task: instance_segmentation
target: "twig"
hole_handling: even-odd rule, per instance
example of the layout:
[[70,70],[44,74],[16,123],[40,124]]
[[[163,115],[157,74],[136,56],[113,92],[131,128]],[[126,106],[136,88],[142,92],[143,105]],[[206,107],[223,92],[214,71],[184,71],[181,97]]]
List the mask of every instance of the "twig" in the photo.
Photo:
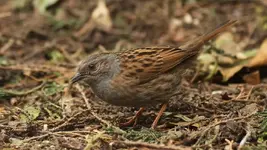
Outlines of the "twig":
[[11,16],[12,14],[12,12],[2,12],[0,15],[0,19]]
[[190,83],[193,83],[196,79],[198,76],[200,72],[200,70],[198,68],[195,73],[194,74],[194,75],[190,81]]
[[63,123],[56,127],[49,130],[51,132],[56,131],[61,128],[66,126],[70,124],[68,123],[73,120],[79,116],[81,114],[83,114],[89,110],[84,110],[82,111],[81,111],[77,113],[71,117],[69,118]]
[[229,150],[233,150],[233,145],[234,141],[232,139],[231,141],[227,139],[224,140],[228,143],[228,146]]
[[249,99],[254,88],[254,86],[252,86],[247,95],[245,100],[247,101]]
[[57,132],[47,132],[48,134],[58,136],[70,135],[74,137],[78,137],[76,136],[84,138],[87,136],[82,134],[77,133],[74,131],[59,131]]
[[124,148],[128,149],[130,147],[137,147],[139,149],[145,149],[162,150],[190,150],[193,148],[181,146],[165,146],[156,144],[152,144],[141,142],[122,141],[115,141],[111,143],[110,144],[110,145],[113,149],[113,147],[117,149],[120,148]]
[[86,139],[87,143],[84,149],[85,150],[91,150],[92,149],[97,145],[95,144],[97,140],[101,139],[101,137],[103,137],[105,132],[101,131],[103,132],[98,132],[97,134],[92,136],[88,135],[87,134]]
[[1,47],[0,51],[0,55],[2,55],[14,44],[14,40],[13,39],[9,39],[9,41],[2,47]]
[[25,71],[42,72],[62,72],[60,73],[73,72],[65,68],[57,66],[46,65],[42,65],[36,64],[34,66],[32,65],[22,65],[16,64],[18,65],[8,66],[0,66],[0,69],[9,70],[16,70]]
[[41,53],[42,53],[47,50],[54,47],[56,45],[56,41],[53,41],[45,43],[43,47],[41,49],[37,49],[35,50],[31,53],[30,53],[24,57],[23,56],[22,61],[26,61]]
[[86,32],[86,34],[90,34],[92,30],[97,26],[94,25],[96,24],[92,22],[90,18],[89,21],[83,25],[83,27],[78,31],[74,33],[74,37],[82,37]]
[[242,148],[245,144],[248,138],[251,134],[250,127],[248,123],[247,125],[246,134],[241,141],[238,147],[238,150],[241,150]]
[[196,105],[192,103],[187,101],[184,101],[184,103],[186,103],[188,105],[192,106],[197,109],[209,112],[209,113],[213,113],[216,111],[212,110],[202,107],[198,106],[194,106]]
[[219,104],[224,104],[232,102],[231,103],[233,102],[240,103],[240,102],[243,103],[259,103],[263,101],[261,100],[249,100],[237,99],[233,99],[231,100],[227,100],[220,102],[216,103]]
[[54,133],[61,134],[66,134],[79,133],[92,134],[92,131],[59,131]]
[[64,131],[52,132],[48,131],[44,131],[40,133],[44,133],[44,134],[36,136],[26,139],[22,140],[26,142],[33,140],[44,138],[50,135],[61,136],[63,136],[60,134],[67,134],[75,136],[83,137],[85,141],[85,139],[86,135],[78,134],[81,133],[90,134],[93,132],[89,131]]
[[240,93],[239,92],[238,97],[237,95],[235,99],[240,99],[242,96],[245,89],[242,85]]
[[206,128],[206,129],[202,131],[200,136],[196,143],[195,142],[194,147],[198,147],[195,145],[198,145],[206,133],[207,131],[216,126],[220,124],[224,124],[230,121],[234,121],[248,118],[255,114],[257,112],[252,112],[251,114],[244,116],[233,118],[228,119],[217,122],[207,127]]
[[21,91],[23,92],[17,91],[3,90],[5,94],[6,93],[14,96],[22,96],[27,95],[36,91],[42,88],[46,83],[45,80],[43,83],[38,86],[31,89],[27,91]]
[[216,140],[215,139],[218,137],[219,133],[220,127],[218,124],[216,127],[215,125],[214,131],[215,135],[211,138],[209,139],[211,140],[206,141],[206,144],[204,145],[212,145],[212,142]]
[[26,139],[22,140],[25,142],[27,142],[33,140],[40,139],[46,137],[50,135],[48,132],[47,134],[43,134],[43,135],[36,136]]
[[95,113],[92,111],[92,108],[90,102],[89,104],[89,100],[86,96],[81,87],[77,84],[77,85],[76,87],[81,94],[86,104],[87,108],[94,117],[101,122],[105,124],[109,127],[111,127],[115,129],[118,133],[123,134],[121,133],[126,133],[126,132],[120,129],[119,128],[112,125],[108,122],[109,121],[104,120]]
[[70,55],[65,49],[66,48],[61,47],[57,47],[62,53],[67,60],[68,61],[73,64],[77,64],[77,63]]

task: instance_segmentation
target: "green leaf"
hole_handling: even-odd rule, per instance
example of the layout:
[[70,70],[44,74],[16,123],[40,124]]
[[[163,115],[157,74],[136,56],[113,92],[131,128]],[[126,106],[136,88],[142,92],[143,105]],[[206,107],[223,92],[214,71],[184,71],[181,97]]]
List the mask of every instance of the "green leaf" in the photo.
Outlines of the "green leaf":
[[159,138],[163,136],[165,134],[151,129],[146,128],[142,128],[140,131],[130,130],[128,130],[126,134],[125,135],[125,136],[127,139],[136,141],[141,140],[145,142],[153,143],[159,140]]
[[43,89],[43,91],[46,96],[50,96],[62,91],[63,91],[64,87],[54,82],[53,83],[47,84]]
[[13,95],[11,94],[7,92],[5,92],[7,91],[2,88],[0,88],[0,99],[5,98],[11,97]]
[[53,5],[54,4],[58,2],[58,0],[34,0],[33,3],[33,4],[36,10],[37,9],[39,12],[40,13],[44,15],[48,14],[47,13],[47,9],[48,7]]
[[21,146],[23,144],[23,140],[22,140],[15,138],[10,138],[11,144],[12,145],[17,146]]
[[0,65],[8,65],[8,61],[5,57],[1,56],[0,57]]
[[35,120],[39,115],[40,113],[40,109],[39,107],[35,107],[26,105],[25,107],[24,105],[24,109],[23,109],[26,114],[22,113],[20,114],[20,118],[22,122],[27,122]]
[[22,9],[29,8],[31,5],[31,0],[13,0],[12,3],[13,8],[21,10],[19,9]]
[[51,61],[57,63],[55,62],[60,62],[64,60],[64,56],[58,51],[56,50],[52,50],[54,51],[51,51],[48,55],[51,60]]
[[184,121],[189,122],[193,121],[192,120],[192,119],[187,117],[187,116],[182,115],[180,114],[173,116],[181,119]]

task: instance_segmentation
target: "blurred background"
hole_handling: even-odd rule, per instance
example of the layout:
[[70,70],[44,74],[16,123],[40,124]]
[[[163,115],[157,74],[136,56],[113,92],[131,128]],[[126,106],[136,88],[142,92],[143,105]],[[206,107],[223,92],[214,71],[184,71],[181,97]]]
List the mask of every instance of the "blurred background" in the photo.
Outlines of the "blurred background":
[[[261,129],[257,126],[251,127],[254,122],[248,125],[242,126],[246,121],[233,123],[215,130],[212,136],[202,136],[200,133],[207,129],[214,121],[206,122],[215,118],[210,114],[223,115],[227,119],[240,116],[239,110],[245,112],[264,111],[266,95],[267,59],[267,0],[261,0],[139,0],[5,0],[0,0],[0,118],[1,128],[4,133],[0,137],[0,142],[7,146],[13,145],[27,149],[31,144],[32,140],[23,140],[34,136],[34,145],[40,144],[46,148],[46,144],[42,143],[43,137],[37,137],[43,135],[45,139],[49,134],[44,132],[43,125],[49,126],[49,132],[75,130],[82,128],[99,129],[100,123],[87,116],[80,117],[82,123],[78,123],[75,116],[78,112],[85,111],[81,93],[74,89],[71,98],[64,98],[69,79],[73,76],[77,64],[89,54],[103,52],[116,52],[137,47],[170,45],[179,47],[182,43],[189,41],[210,30],[227,20],[234,19],[239,21],[232,28],[221,34],[211,42],[203,47],[203,51],[200,55],[195,69],[185,81],[185,85],[190,85],[187,90],[193,92],[185,97],[189,101],[185,104],[174,104],[169,110],[171,118],[164,118],[169,122],[176,122],[180,121],[191,122],[186,125],[174,124],[159,133],[153,133],[151,139],[143,139],[139,132],[129,131],[121,137],[134,141],[139,140],[152,143],[163,143],[157,141],[158,137],[166,138],[165,144],[171,142],[168,133],[175,126],[184,127],[189,129],[179,128],[181,136],[176,135],[178,140],[171,139],[175,146],[188,140],[187,146],[197,146],[223,148],[230,145],[229,141],[234,140],[231,146],[235,147],[248,134],[254,133],[249,145],[256,145],[258,140],[264,141],[265,135],[257,133],[265,133],[266,124],[264,121]],[[102,117],[108,120],[115,117],[119,120],[132,115],[136,108],[124,108],[100,104],[94,107],[98,111],[111,115],[105,115],[101,113]],[[88,148],[88,137],[86,142],[77,141],[64,134],[66,138],[80,144],[79,146],[67,145],[56,145],[56,148]],[[191,115],[196,113],[205,117],[205,121],[198,124],[192,123],[197,115]],[[211,102],[202,100],[210,96],[219,95],[218,99],[214,98]],[[249,118],[260,124],[265,117]],[[245,100],[250,102],[221,102],[225,100],[234,100],[234,101]],[[19,132],[10,130],[20,127],[26,130]],[[66,118],[70,117],[69,125],[64,124]],[[177,112],[186,115],[187,119],[176,114]],[[204,98],[200,95],[198,89],[205,93]],[[66,101],[66,106],[61,106],[61,101]],[[151,119],[141,125],[148,125]],[[57,140],[63,140],[55,134]],[[187,135],[194,133],[196,137]],[[148,131],[144,136],[151,135]],[[90,133],[97,136],[99,133]],[[225,134],[220,135],[222,130]],[[204,84],[199,86],[199,82]]]
[[[238,19],[237,25],[226,33],[217,38],[213,46],[223,53],[224,57],[219,58],[223,60],[219,60],[213,55],[205,55],[200,58],[200,62],[205,65],[200,68],[206,77],[208,72],[214,73],[208,75],[209,80],[215,73],[221,73],[223,79],[218,80],[228,81],[237,71],[230,70],[230,72],[224,68],[225,64],[229,66],[236,67],[237,66],[232,64],[256,55],[256,51],[247,53],[242,51],[250,51],[260,47],[266,36],[266,3],[264,0],[258,0],[254,1],[244,0],[236,1],[230,0],[214,2],[207,0],[200,1],[194,0],[136,1],[132,1],[124,2],[120,0],[92,1],[52,0],[14,0],[8,1],[2,0],[0,5],[1,9],[0,40],[1,48],[0,52],[2,61],[0,63],[4,65],[12,63],[19,64],[24,63],[31,64],[50,65],[74,67],[82,58],[91,53],[107,51],[114,52],[137,47],[165,45],[178,46],[214,28],[223,22],[230,19]],[[2,75],[0,79],[2,85],[7,80],[8,76]],[[236,59],[235,56],[244,55]],[[213,65],[215,63],[219,64],[219,67]],[[212,67],[217,69],[210,71]]]

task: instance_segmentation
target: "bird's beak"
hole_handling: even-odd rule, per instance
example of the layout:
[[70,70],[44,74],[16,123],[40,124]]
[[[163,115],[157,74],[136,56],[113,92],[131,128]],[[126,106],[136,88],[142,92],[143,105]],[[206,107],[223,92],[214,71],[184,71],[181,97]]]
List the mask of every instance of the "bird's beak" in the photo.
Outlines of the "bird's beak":
[[82,78],[83,80],[83,76],[79,73],[76,73],[71,79],[71,84],[75,83],[81,80]]

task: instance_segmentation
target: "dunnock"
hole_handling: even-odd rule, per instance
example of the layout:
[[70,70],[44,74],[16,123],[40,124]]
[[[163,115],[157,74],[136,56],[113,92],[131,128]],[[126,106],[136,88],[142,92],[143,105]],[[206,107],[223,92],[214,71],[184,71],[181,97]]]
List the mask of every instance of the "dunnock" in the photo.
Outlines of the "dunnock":
[[165,110],[166,109],[168,100],[177,92],[183,74],[188,67],[192,66],[192,63],[199,51],[201,46],[221,32],[226,30],[230,26],[232,25],[237,21],[231,20],[224,23],[212,31],[184,44],[178,48],[174,47],[151,47],[131,49],[129,50],[117,53],[106,53],[90,55],[88,58],[81,62],[77,69],[77,73],[71,80],[71,85],[76,82],[82,80],[85,85],[90,86],[95,94],[101,99],[111,104],[122,106],[135,107],[141,107],[140,109],[134,117],[123,125],[133,123],[137,116],[144,110],[144,106],[148,106],[161,103],[163,105],[151,127],[155,128],[160,117]]

